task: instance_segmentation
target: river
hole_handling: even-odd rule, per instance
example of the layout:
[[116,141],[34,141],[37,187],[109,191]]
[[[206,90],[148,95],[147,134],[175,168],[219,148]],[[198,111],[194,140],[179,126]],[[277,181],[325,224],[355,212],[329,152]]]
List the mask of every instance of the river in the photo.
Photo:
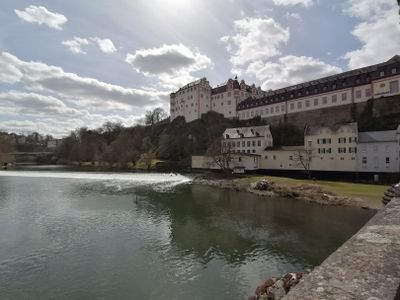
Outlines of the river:
[[237,299],[246,299],[264,279],[270,276],[278,276],[290,271],[301,271],[318,265],[361,227],[372,216],[374,212],[348,207],[330,207],[288,199],[268,199],[249,194],[190,184],[191,178],[176,174],[154,174],[95,172],[80,172],[61,169],[32,168],[28,170],[0,171],[0,299]]

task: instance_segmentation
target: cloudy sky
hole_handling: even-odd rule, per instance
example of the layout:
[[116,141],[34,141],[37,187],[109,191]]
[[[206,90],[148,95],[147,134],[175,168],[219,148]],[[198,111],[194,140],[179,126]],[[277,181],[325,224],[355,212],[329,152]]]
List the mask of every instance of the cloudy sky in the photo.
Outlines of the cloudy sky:
[[99,0],[42,0],[2,0],[0,6],[0,130],[23,132],[37,131],[61,137],[79,126],[97,127],[107,121],[118,121],[131,126],[149,109],[160,106],[169,111],[169,93],[178,87],[195,79],[206,76],[214,86],[236,75],[265,89],[273,89],[383,61],[400,52],[400,25],[396,0]]

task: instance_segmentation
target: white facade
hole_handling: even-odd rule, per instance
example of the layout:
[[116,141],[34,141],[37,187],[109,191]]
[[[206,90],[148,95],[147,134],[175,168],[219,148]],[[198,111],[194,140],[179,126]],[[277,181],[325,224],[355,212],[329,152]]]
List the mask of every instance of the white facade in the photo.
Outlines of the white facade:
[[[254,155],[241,153],[239,154],[231,154],[231,160],[229,166],[232,171],[239,170],[246,170],[251,171],[260,169],[260,155]],[[192,169],[204,169],[219,170],[221,169],[214,161],[212,157],[206,156],[192,156]]]
[[182,88],[178,92],[170,94],[170,111],[171,121],[178,116],[183,116],[188,123],[192,121],[200,118],[201,114],[205,113],[210,110],[211,87],[209,83],[205,77],[199,80],[189,84]]
[[358,165],[358,171],[361,172],[390,173],[400,172],[400,163],[399,159],[400,153],[400,126],[397,130],[385,131],[363,132],[359,134],[358,155],[357,163]]
[[250,97],[261,97],[264,93],[259,86],[257,89],[254,84],[251,86],[247,85],[243,80],[239,83],[237,79],[230,79],[224,84],[218,87],[212,88],[206,78],[202,78],[183,87],[176,92],[170,95],[170,111],[171,121],[179,116],[183,116],[187,123],[201,118],[201,115],[210,111],[214,111],[224,115],[225,118],[233,118],[237,116],[237,105],[242,101]]
[[256,154],[261,155],[263,151],[267,148],[273,147],[273,138],[270,129],[269,124],[264,126],[243,127],[239,128],[229,128],[224,131],[223,136],[223,148],[229,150],[234,153],[239,153]]
[[355,172],[357,169],[357,151],[358,129],[357,123],[348,123],[328,127],[310,128],[306,129],[305,134],[305,147],[312,150],[311,170],[320,171],[340,171]]
[[296,113],[344,105],[348,104],[365,102],[373,98],[378,98],[392,96],[400,94],[400,56],[395,56],[387,62],[373,66],[352,71],[278,90],[274,91],[269,91],[264,98],[252,99],[248,99],[242,102],[237,111],[238,118],[242,120],[249,119],[259,116],[263,118],[282,116],[286,114]]

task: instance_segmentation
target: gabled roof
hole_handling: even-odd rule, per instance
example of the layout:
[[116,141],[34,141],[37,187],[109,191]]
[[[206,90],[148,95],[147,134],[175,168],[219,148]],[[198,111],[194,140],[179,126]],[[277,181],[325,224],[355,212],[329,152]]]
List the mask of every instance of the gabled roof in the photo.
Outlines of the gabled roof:
[[322,129],[329,129],[332,133],[336,133],[339,129],[346,126],[346,127],[350,127],[356,134],[358,131],[358,126],[357,122],[354,122],[350,123],[337,123],[330,126],[307,126],[307,128],[305,130],[305,136],[310,136],[317,135],[320,131]]
[[358,136],[358,142],[361,143],[383,142],[388,142],[397,141],[397,131],[395,130],[392,130],[388,131],[382,131],[364,132],[360,132]]
[[233,139],[242,138],[261,137],[265,137],[267,133],[270,133],[269,125],[266,125],[262,126],[245,127],[233,128],[228,128],[224,131],[223,136],[225,138]]

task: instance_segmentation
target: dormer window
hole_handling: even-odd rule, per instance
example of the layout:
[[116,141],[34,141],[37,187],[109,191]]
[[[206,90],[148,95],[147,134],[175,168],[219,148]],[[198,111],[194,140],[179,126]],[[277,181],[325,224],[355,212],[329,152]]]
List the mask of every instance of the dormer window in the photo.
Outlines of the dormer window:
[[381,71],[380,72],[380,77],[384,76],[385,75],[385,71],[383,70]]
[[396,74],[397,70],[396,68],[392,68],[392,74]]
[[229,134],[226,134],[226,139],[230,139],[230,138]]

